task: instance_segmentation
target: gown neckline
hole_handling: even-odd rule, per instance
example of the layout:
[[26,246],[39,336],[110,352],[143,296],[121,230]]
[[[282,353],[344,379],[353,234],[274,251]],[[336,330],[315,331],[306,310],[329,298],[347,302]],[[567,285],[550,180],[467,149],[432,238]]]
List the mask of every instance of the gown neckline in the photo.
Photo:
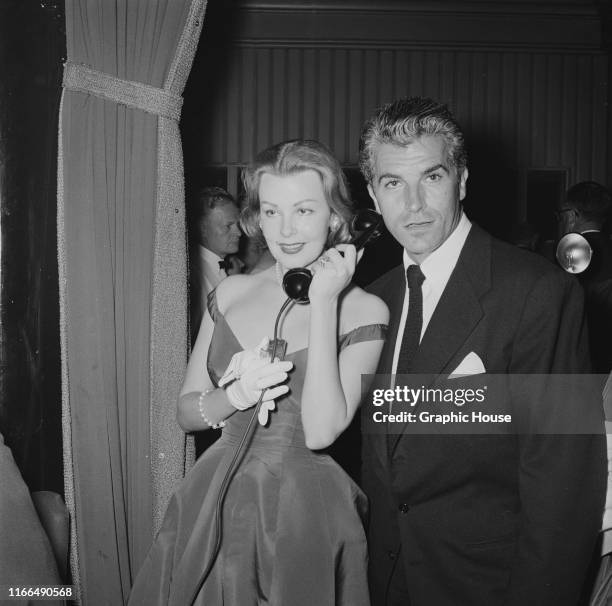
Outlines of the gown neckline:
[[[215,304],[216,312],[217,316],[221,318],[224,324],[227,328],[232,337],[240,349],[240,350],[244,350],[248,349],[242,343],[224,315]],[[342,343],[351,333],[357,332],[371,326],[383,326],[387,329],[387,326],[379,323],[372,323],[370,324],[358,326],[338,336],[338,344]],[[293,356],[308,350],[308,346],[301,348],[293,351],[289,353],[285,353],[285,357]],[[213,292],[216,299],[216,290]]]
[[[223,314],[218,310],[218,315],[223,321],[229,332],[236,343],[241,350],[245,350],[247,349],[242,343]],[[300,353],[306,351],[309,347],[304,347],[297,350],[295,350],[289,353],[285,353],[285,357],[292,356]]]

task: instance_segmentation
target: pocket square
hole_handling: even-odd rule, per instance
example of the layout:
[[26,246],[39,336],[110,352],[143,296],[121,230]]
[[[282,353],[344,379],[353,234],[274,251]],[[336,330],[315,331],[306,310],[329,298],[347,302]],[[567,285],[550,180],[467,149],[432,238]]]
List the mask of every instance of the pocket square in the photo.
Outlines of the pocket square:
[[483,363],[480,357],[474,352],[470,352],[460,363],[454,371],[449,375],[449,379],[485,373],[486,371]]

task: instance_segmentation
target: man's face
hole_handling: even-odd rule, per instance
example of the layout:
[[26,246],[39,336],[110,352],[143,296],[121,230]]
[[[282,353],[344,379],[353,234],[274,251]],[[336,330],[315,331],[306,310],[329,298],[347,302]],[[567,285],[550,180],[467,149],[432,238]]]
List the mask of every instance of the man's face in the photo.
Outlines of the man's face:
[[239,242],[241,234],[238,223],[239,219],[239,210],[234,204],[228,203],[219,205],[212,209],[204,220],[201,230],[201,244],[219,256],[224,257],[229,254],[237,253],[239,246]]
[[456,168],[448,161],[445,138],[438,136],[423,136],[404,146],[385,143],[377,146],[374,151],[374,176],[368,187],[369,192],[384,220],[386,227],[414,261],[420,263],[447,239],[459,222],[461,215],[460,201],[464,199],[466,190],[467,168],[458,174]]

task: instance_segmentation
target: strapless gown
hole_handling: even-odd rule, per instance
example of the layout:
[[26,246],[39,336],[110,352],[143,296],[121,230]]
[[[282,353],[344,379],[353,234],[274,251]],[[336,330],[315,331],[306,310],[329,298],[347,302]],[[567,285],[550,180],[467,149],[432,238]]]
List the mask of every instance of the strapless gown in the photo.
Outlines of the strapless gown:
[[[369,606],[366,538],[363,525],[367,509],[366,496],[329,455],[306,448],[300,413],[300,403],[307,357],[305,349],[285,355],[295,364],[289,380],[290,393],[279,399],[266,427],[258,425],[250,447],[230,485],[223,506],[221,547],[213,568],[193,603],[198,606]],[[129,601],[130,606],[188,606],[214,546],[213,518],[220,485],[253,411],[236,412],[228,419],[221,436],[198,460],[170,500],[162,526],[136,579]],[[208,356],[208,372],[216,385],[235,353],[244,349],[217,308],[214,293],[209,298],[209,307],[215,326]],[[359,327],[339,339],[339,349],[358,342],[383,338],[385,327],[377,324]]]

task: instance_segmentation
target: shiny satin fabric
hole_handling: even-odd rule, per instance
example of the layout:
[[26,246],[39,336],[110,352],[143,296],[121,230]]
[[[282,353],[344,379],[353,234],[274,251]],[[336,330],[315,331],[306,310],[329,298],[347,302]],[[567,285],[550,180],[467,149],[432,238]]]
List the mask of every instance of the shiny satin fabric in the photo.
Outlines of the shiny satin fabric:
[[[365,495],[328,454],[310,451],[305,445],[300,413],[300,402],[308,350],[300,350],[285,356],[296,365],[290,377],[290,393],[277,401],[277,410],[266,427],[259,426],[243,461],[231,484],[223,506],[222,546],[211,573],[194,602],[197,606],[212,605],[252,606],[259,605],[324,606],[329,605],[368,606],[367,567],[367,549],[363,523],[367,508]],[[247,410],[230,416],[220,439],[199,459],[171,500],[162,527],[138,576],[130,598],[130,604],[186,606],[213,550],[213,516],[220,485],[252,412]],[[242,348],[223,317],[217,311],[215,329],[208,359],[209,373],[217,382],[233,355]],[[341,341],[343,347],[356,340],[381,338],[382,328],[370,326],[358,329]]]

